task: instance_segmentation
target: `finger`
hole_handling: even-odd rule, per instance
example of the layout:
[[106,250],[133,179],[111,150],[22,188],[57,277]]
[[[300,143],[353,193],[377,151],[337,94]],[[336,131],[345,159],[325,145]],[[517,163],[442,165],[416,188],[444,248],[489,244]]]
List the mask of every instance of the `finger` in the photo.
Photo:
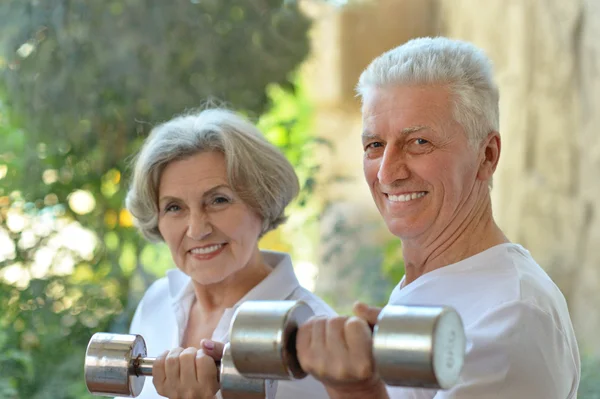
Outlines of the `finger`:
[[[319,340],[323,340],[322,336],[324,332],[324,327],[316,327],[317,324],[321,324],[326,319],[322,316],[313,316],[304,323],[299,326],[296,335],[296,352],[298,360],[303,370],[310,373],[314,368],[314,361],[318,356],[315,355],[320,353],[320,349],[323,345],[323,343],[319,344]],[[321,334],[321,336],[317,336],[316,334]],[[318,332],[322,329],[321,333]]]
[[326,327],[327,319],[324,317],[315,317],[312,321],[311,351],[317,351],[326,350]]
[[312,338],[312,322],[306,322],[298,327],[296,338],[296,351],[298,360],[302,368],[306,371],[307,362],[310,355],[311,342]]
[[200,386],[205,393],[209,395],[215,395],[219,389],[218,378],[218,370],[213,358],[204,354],[202,350],[199,350],[196,355],[195,359],[196,379],[200,382]]
[[165,368],[165,363],[166,357],[170,351],[165,351],[157,357],[153,365],[152,371],[153,381],[156,387],[157,384],[161,386],[163,385],[166,379]]
[[183,352],[183,348],[178,347],[170,351],[166,358],[165,364],[166,384],[174,387],[178,386],[180,378],[180,364],[179,355]]
[[179,356],[180,372],[180,383],[182,387],[192,387],[196,385],[199,381],[197,380],[196,363],[195,359],[198,351],[198,349],[194,347],[189,347],[182,351]]
[[347,353],[348,349],[345,337],[345,324],[348,317],[334,317],[327,320],[325,334],[326,346],[337,356]]
[[345,324],[348,317],[335,317],[328,320],[326,326],[326,343],[327,353],[326,357],[322,358],[321,368],[321,374],[326,373],[330,379],[337,381],[344,381],[348,376],[348,367],[352,360],[349,349],[347,345],[345,334]]
[[225,344],[217,341],[213,341],[208,339],[203,339],[201,342],[201,346],[204,353],[212,358],[216,361],[221,361]]
[[378,317],[382,309],[378,307],[370,306],[364,303],[358,301],[354,303],[353,309],[353,313],[357,316],[367,321],[371,327],[377,324]]
[[345,324],[345,335],[347,344],[350,352],[350,356],[355,374],[358,379],[366,379],[371,377],[374,371],[374,364],[372,352],[372,337],[370,328],[365,320],[355,316],[349,318]]

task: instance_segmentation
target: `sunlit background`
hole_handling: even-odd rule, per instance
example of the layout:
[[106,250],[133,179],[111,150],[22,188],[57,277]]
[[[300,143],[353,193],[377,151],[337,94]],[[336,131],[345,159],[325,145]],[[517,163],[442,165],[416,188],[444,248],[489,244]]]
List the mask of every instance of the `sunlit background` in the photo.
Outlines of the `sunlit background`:
[[600,2],[593,0],[222,0],[165,1],[3,0],[0,4],[0,399],[90,398],[83,380],[83,358],[88,340],[97,331],[126,332],[135,309],[146,288],[173,265],[167,246],[147,243],[135,229],[123,202],[130,176],[129,162],[152,126],[188,109],[221,103],[250,117],[292,162],[300,178],[302,192],[288,210],[289,222],[262,238],[261,248],[291,252],[300,283],[324,298],[339,312],[346,313],[356,298],[382,306],[403,273],[400,243],[385,230],[362,179],[359,104],[353,90],[360,72],[377,54],[420,35],[444,35],[468,40],[485,49],[493,61],[501,93],[502,156],[492,191],[496,218],[510,239],[526,246],[566,294],[584,362],[579,398],[600,398],[600,250],[600,74]]

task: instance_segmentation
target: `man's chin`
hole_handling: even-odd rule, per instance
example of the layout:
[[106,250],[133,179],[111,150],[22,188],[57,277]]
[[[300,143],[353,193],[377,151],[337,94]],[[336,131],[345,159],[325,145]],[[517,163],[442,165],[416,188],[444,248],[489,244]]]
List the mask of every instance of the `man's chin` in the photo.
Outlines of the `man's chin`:
[[404,220],[393,219],[386,222],[387,227],[391,234],[403,240],[413,238],[419,235],[421,230],[416,223],[410,223]]

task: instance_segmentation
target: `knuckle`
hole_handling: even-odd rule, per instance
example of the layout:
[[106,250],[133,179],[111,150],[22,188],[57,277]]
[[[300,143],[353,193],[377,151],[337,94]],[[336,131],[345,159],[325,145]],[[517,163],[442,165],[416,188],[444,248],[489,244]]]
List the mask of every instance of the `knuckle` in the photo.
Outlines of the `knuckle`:
[[327,323],[327,327],[332,329],[339,330],[343,329],[347,318],[342,316],[337,316],[339,317],[334,317],[328,320]]
[[349,317],[345,322],[345,328],[350,329],[354,329],[359,330],[357,329],[362,329],[366,326],[366,322],[362,319],[357,317]]
[[330,367],[330,378],[331,378],[338,381],[346,380],[348,378],[348,374],[349,374],[346,368],[343,364],[339,363],[338,363]]
[[189,347],[185,349],[181,352],[181,355],[186,354],[195,354],[198,350],[197,348],[193,347]]
[[329,373],[329,369],[327,360],[322,357],[320,357],[316,360],[315,365],[315,367],[318,373],[323,376],[327,375]]
[[182,399],[195,399],[198,397],[196,391],[195,393],[193,389],[189,389],[191,390],[187,390],[182,396]]
[[315,316],[311,319],[312,321],[312,326],[320,326],[318,327],[325,325],[328,321],[328,319],[324,316]]
[[179,364],[179,356],[177,355],[173,355],[169,354],[165,360],[165,364],[168,366],[173,366]]
[[217,368],[215,363],[213,359],[207,356],[201,356],[195,358],[195,362],[197,371],[198,372],[204,375],[209,375],[217,373]]
[[316,371],[315,366],[315,360],[312,351],[309,350],[304,352],[298,353],[298,359],[301,366],[304,371],[308,373],[312,373]]
[[197,350],[196,348],[186,348],[185,350],[180,353],[179,358],[181,360],[189,361],[193,359],[196,356]]
[[358,379],[363,380],[367,379],[372,376],[373,370],[373,365],[369,362],[361,362],[356,365],[355,375]]

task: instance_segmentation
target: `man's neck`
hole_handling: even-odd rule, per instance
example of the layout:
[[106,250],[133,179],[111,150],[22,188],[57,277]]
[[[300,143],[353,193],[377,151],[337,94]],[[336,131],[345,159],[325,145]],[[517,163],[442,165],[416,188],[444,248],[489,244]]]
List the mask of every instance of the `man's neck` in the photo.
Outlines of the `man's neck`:
[[461,224],[447,229],[444,234],[429,242],[419,242],[420,240],[409,241],[402,241],[402,249],[405,265],[405,285],[409,284],[423,274],[460,261],[500,244],[510,242],[493,220],[490,197],[487,196],[478,206],[473,208]]

